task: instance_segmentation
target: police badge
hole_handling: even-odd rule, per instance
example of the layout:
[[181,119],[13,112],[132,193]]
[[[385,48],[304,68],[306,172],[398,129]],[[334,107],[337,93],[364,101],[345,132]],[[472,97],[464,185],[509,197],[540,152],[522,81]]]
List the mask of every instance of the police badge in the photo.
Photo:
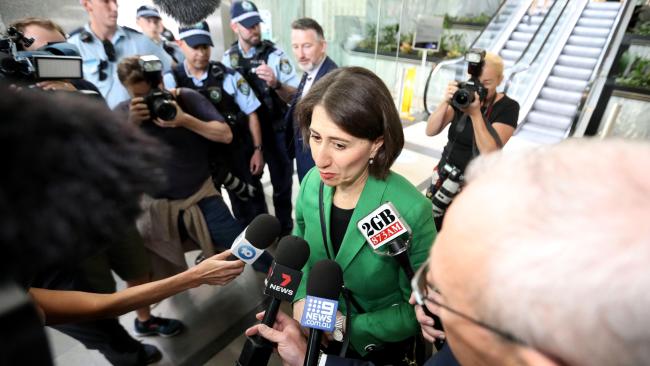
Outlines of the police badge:
[[238,54],[233,52],[229,55],[230,57],[230,63],[232,68],[238,68],[239,66],[238,61],[239,63],[239,58]]
[[238,90],[244,95],[247,96],[250,94],[250,87],[246,80],[242,78],[238,80],[237,85]]
[[292,70],[292,67],[288,59],[281,59],[280,64],[280,71],[286,74],[290,74]]
[[222,93],[221,89],[216,87],[213,87],[208,89],[208,94],[211,101],[215,103],[219,103],[220,102],[222,97]]

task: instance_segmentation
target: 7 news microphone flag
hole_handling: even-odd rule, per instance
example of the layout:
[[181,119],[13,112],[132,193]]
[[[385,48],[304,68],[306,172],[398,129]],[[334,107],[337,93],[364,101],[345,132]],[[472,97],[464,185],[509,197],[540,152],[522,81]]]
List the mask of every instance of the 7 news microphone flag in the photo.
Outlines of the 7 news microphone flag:
[[[279,241],[276,257],[267,277],[264,293],[270,297],[270,302],[266,310],[262,323],[272,328],[281,303],[285,301],[292,302],[302,277],[301,270],[309,258],[310,252],[307,242],[297,236],[286,236]],[[252,366],[267,365],[275,345],[258,335],[247,339],[236,365],[241,366]]]

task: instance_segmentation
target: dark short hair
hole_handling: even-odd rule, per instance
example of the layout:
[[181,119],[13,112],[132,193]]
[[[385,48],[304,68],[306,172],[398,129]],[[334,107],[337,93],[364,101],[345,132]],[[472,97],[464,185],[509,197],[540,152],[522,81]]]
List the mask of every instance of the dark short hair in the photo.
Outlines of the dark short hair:
[[390,168],[401,151],[404,144],[404,136],[401,122],[392,97],[388,89],[381,79],[369,70],[359,67],[345,67],[334,70],[318,81],[300,101],[297,105],[295,115],[305,142],[309,141],[311,120],[313,111],[317,105],[322,106],[335,124],[345,132],[355,137],[373,141],[383,136],[384,142],[377,152],[374,158],[374,163],[369,166],[369,173],[376,178],[383,179],[389,174]]
[[124,86],[130,85],[141,82],[146,80],[142,67],[140,63],[140,56],[138,55],[123,58],[119,63],[117,69],[117,74],[120,81]]
[[58,268],[62,265],[77,264],[79,260],[104,248],[106,244],[121,241],[133,227],[136,217],[140,214],[139,200],[142,192],[154,192],[162,183],[163,176],[158,167],[161,163],[160,144],[133,125],[119,121],[104,103],[79,95],[31,90],[16,92],[0,85],[0,114],[4,117],[0,127],[0,142],[12,156],[2,160],[2,170],[5,175],[0,182],[0,234],[5,260],[0,276],[22,277],[32,271]]
[[322,28],[319,23],[314,20],[315,19],[304,17],[306,18],[300,18],[292,22],[291,27],[292,29],[301,30],[314,30],[319,39],[320,40],[324,40],[324,33]]

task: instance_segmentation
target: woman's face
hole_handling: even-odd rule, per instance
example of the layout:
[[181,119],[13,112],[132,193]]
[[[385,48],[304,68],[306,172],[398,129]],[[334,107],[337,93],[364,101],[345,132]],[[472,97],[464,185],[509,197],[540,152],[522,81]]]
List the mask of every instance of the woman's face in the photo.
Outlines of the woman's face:
[[322,181],[329,186],[346,188],[358,184],[364,184],[368,174],[368,163],[370,158],[374,156],[383,143],[383,137],[373,142],[365,139],[355,137],[345,132],[334,123],[320,104],[313,109],[310,131],[309,143],[315,164],[319,171]]
[[488,90],[487,99],[489,101],[493,99],[496,94],[496,90],[502,81],[503,76],[498,74],[496,70],[492,64],[486,63],[484,67],[483,71],[479,79],[483,86]]

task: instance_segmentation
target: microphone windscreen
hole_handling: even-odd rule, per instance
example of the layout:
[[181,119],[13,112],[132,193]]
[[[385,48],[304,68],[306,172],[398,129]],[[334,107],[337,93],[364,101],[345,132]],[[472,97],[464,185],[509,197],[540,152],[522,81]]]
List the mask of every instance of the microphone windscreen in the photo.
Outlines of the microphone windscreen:
[[263,250],[269,247],[280,235],[281,229],[281,225],[278,219],[274,216],[267,214],[261,214],[256,216],[247,227],[245,237],[247,241],[257,248]]
[[279,242],[275,255],[275,261],[279,264],[299,271],[304,266],[308,259],[310,254],[309,244],[303,239],[296,236],[290,235],[282,238]]
[[153,0],[154,4],[160,8],[164,12],[169,15],[181,24],[186,26],[198,23],[204,20],[218,8],[220,4],[220,0],[187,0],[183,1],[173,0]]
[[324,259],[315,263],[310,272],[306,288],[307,295],[336,300],[339,296],[343,283],[343,277],[341,268],[337,262],[328,259]]

